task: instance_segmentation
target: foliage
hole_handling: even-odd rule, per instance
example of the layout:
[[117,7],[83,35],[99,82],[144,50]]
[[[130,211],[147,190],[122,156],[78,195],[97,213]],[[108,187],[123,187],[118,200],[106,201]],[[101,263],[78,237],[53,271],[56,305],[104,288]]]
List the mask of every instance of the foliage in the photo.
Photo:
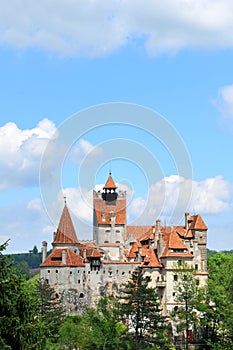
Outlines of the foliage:
[[218,253],[217,254],[208,259],[209,280],[208,281],[208,311],[214,319],[212,322],[211,327],[208,326],[205,335],[212,347],[218,344],[220,350],[221,346],[224,349],[233,348],[233,312],[232,295],[233,291],[232,287],[233,275],[232,267],[233,263],[233,258],[232,254]]
[[59,333],[60,337],[58,343],[62,344],[62,348],[72,349],[77,347],[81,350],[90,350],[94,349],[103,350],[128,350],[133,349],[130,343],[130,338],[125,327],[118,321],[118,315],[119,305],[117,299],[104,297],[98,303],[96,308],[90,308],[86,310],[83,316],[67,317],[65,321],[60,328]]
[[133,272],[130,280],[125,285],[123,291],[123,296],[124,300],[121,307],[122,319],[127,326],[129,331],[133,332],[137,348],[145,348],[154,344],[155,344],[162,349],[167,349],[168,345],[167,340],[164,334],[165,330],[164,320],[161,313],[161,309],[156,290],[148,286],[151,280],[150,276],[145,276],[141,268],[139,268]]
[[8,242],[0,246],[0,323],[0,340],[1,348],[6,349],[15,349],[19,350],[34,349],[40,349],[40,344],[35,348],[35,339],[37,339],[40,334],[40,325],[35,318],[36,303],[37,303],[36,299],[32,296],[30,288],[27,285],[25,279],[21,274],[17,273],[13,267],[13,263],[9,256],[3,256],[2,252],[6,249]]
[[231,286],[233,274],[231,268],[233,261],[233,256],[222,253],[218,253],[211,256],[208,260],[209,277],[207,286],[202,288],[198,287],[197,279],[194,270],[190,269],[184,263],[178,267],[178,279],[175,287],[176,291],[176,302],[181,304],[173,311],[173,317],[176,322],[181,333],[185,330],[192,329],[192,337],[191,342],[202,344],[205,349],[233,349],[233,311],[231,295],[232,291]]
[[59,328],[62,323],[64,315],[64,308],[60,300],[56,296],[53,288],[51,288],[47,282],[39,279],[35,283],[35,294],[37,298],[38,302],[37,309],[37,316],[40,321],[44,324],[45,331],[44,336],[47,338],[51,338],[51,340],[55,341],[58,333]]

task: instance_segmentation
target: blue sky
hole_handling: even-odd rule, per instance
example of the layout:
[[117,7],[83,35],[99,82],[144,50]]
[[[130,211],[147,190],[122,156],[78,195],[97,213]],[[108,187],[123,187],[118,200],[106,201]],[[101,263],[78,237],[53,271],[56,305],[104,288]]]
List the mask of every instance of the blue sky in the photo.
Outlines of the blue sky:
[[[152,224],[159,216],[163,223],[180,224],[180,218],[170,220],[175,205],[181,210],[201,214],[209,228],[208,247],[215,250],[232,249],[233,206],[232,195],[233,176],[231,154],[233,147],[233,4],[227,0],[206,1],[200,0],[186,2],[177,0],[153,1],[122,1],[80,1],[68,3],[64,1],[41,1],[37,7],[23,0],[4,4],[0,16],[0,122],[0,171],[1,209],[0,213],[1,243],[10,237],[9,252],[29,251],[36,244],[39,248],[43,240],[50,242],[62,209],[64,192],[76,225],[79,239],[91,239],[92,227],[91,191],[93,186],[105,183],[110,168],[119,187],[128,190],[128,205],[129,223]],[[79,132],[87,122],[84,111],[90,107],[113,102],[136,104],[156,112],[171,126],[174,132],[184,143],[184,149],[189,153],[192,170],[191,178],[183,178],[177,167],[178,158],[172,159],[176,145],[169,149],[148,131],[136,128],[136,120],[127,126],[123,123],[111,124],[111,114],[107,124],[89,130],[85,133]],[[48,201],[42,195],[47,185],[39,181],[41,162],[49,140],[54,140],[53,159],[46,169],[51,175],[62,148],[59,139],[61,128],[73,115],[77,115],[76,136],[75,143],[66,145],[69,152],[64,157],[64,164],[60,167],[61,183]],[[175,204],[177,191],[185,192],[191,183],[193,194],[188,205]],[[149,153],[153,156],[151,170],[143,160]],[[87,188],[80,176],[88,180]]]

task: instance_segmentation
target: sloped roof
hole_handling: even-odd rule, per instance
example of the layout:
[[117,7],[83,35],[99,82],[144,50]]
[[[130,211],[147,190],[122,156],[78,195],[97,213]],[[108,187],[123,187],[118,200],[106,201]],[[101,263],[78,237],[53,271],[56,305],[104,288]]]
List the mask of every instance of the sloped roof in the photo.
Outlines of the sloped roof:
[[85,249],[86,251],[86,257],[87,259],[92,258],[100,258],[102,257],[102,253],[100,249],[97,249],[94,245],[86,244],[79,244],[79,248],[80,254],[83,258],[84,252]]
[[111,213],[114,213],[115,217],[115,223],[118,224],[125,224],[126,222],[126,200],[125,198],[118,200],[117,200],[115,204],[107,204],[106,202],[99,198],[95,198],[94,201],[94,206],[95,212],[97,219],[98,224],[110,224],[111,222]]
[[188,248],[186,251],[182,252],[174,252],[170,251],[170,249],[166,246],[162,255],[161,258],[169,257],[178,258],[193,258],[193,256],[188,250]]
[[107,189],[116,189],[117,187],[115,184],[115,183],[111,175],[111,173],[110,173],[106,183],[104,187],[102,188]]
[[127,226],[126,229],[126,239],[130,237],[131,236],[135,237],[137,240],[145,234],[147,234],[151,229],[152,231],[152,226]]
[[148,231],[138,238],[139,241],[146,241],[150,239],[151,240],[155,239],[154,238],[153,231],[153,227],[151,226]]
[[128,258],[135,258],[136,256],[136,252],[138,252],[138,248],[141,247],[141,243],[139,242],[133,242],[132,246],[127,257]]
[[191,215],[192,221],[189,227],[190,230],[194,229],[195,230],[206,230],[208,229],[200,215],[193,215],[192,217]]
[[153,247],[148,247],[150,248],[146,249],[146,252],[144,260],[142,264],[142,267],[155,267],[159,268],[162,267],[162,266],[159,261],[155,251],[155,248]]
[[176,230],[172,230],[170,234],[168,245],[168,248],[175,249],[187,249],[187,247],[183,242],[182,240],[175,231]]
[[[69,249],[67,248],[55,248],[52,252],[40,266],[43,267],[48,267],[67,266],[85,266],[85,265],[82,258]],[[65,250],[66,254],[66,264],[63,264],[62,261],[62,251]]]
[[77,244],[78,242],[77,236],[74,228],[70,214],[66,205],[65,205],[61,216],[57,231],[54,238],[53,244]]

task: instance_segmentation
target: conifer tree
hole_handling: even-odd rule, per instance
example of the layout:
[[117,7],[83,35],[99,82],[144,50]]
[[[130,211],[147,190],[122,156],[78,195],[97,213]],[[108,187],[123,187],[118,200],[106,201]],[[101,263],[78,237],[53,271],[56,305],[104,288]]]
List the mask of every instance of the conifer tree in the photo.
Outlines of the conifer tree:
[[151,280],[150,276],[145,276],[142,269],[138,268],[132,273],[132,277],[125,285],[122,291],[123,293],[123,299],[121,312],[123,321],[127,324],[128,329],[133,332],[137,348],[142,349],[148,346],[156,343],[158,349],[166,349],[170,347],[165,336],[165,328],[164,319],[162,316],[160,305],[157,294],[156,289],[148,286]]
[[33,296],[25,280],[24,276],[16,272],[13,266],[13,263],[9,256],[3,254],[2,252],[6,249],[8,242],[7,242],[0,246],[0,349],[24,350],[43,349],[42,345],[39,338],[40,332],[40,325],[35,318],[35,314],[37,306],[37,301]]
[[57,298],[54,290],[47,282],[43,280],[38,280],[36,286],[36,294],[38,298],[38,316],[46,325],[47,332],[48,336],[52,336],[56,335],[61,324],[65,313],[64,308],[59,298]]

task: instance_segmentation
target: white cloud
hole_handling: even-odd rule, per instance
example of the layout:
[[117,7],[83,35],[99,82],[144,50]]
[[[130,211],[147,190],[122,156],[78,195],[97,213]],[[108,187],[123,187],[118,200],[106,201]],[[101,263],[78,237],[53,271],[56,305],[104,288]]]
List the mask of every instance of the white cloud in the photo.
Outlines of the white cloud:
[[233,83],[232,85],[228,85],[220,88],[218,91],[218,95],[216,99],[212,101],[214,102],[213,103],[217,108],[221,114],[222,118],[226,120],[227,121],[233,121]]
[[[212,178],[208,178],[202,181],[189,180],[176,175],[171,175],[152,185],[150,189],[147,201],[142,198],[135,198],[129,208],[130,217],[134,219],[136,223],[143,224],[153,224],[157,218],[162,218],[163,221],[175,225],[180,224],[180,220],[183,220],[184,212],[197,213],[202,215],[215,214],[219,214],[232,209],[232,202],[231,202],[233,186],[220,176]],[[190,198],[186,198],[186,194],[191,193]],[[189,202],[188,207],[183,204]],[[174,210],[177,214],[173,218]],[[191,188],[193,192],[189,192]]]
[[34,199],[33,199],[28,203],[27,208],[29,209],[36,210],[38,211],[42,209],[41,200],[42,199],[36,198]]
[[98,146],[94,146],[88,141],[84,139],[80,139],[74,147],[72,147],[68,156],[68,159],[74,163],[80,163],[84,161],[88,164],[90,164],[95,163],[98,159],[98,161],[103,158],[104,154],[104,152],[102,148]]
[[35,185],[38,181],[39,167],[42,153],[43,153],[47,144],[50,139],[56,137],[56,129],[54,123],[47,119],[43,119],[35,128],[24,130],[19,129],[15,123],[9,122],[0,128],[0,189],[5,189],[11,187],[17,187]]
[[79,1],[51,0],[42,0],[38,3],[20,0],[1,3],[0,23],[1,21],[0,43],[14,46],[18,48],[37,47],[66,56],[99,56],[108,54],[136,39],[144,40],[147,51],[152,55],[161,52],[174,52],[185,47],[222,48],[233,46],[233,2],[229,0],[147,0],[143,1],[139,0],[104,0],[100,1],[94,0]]

